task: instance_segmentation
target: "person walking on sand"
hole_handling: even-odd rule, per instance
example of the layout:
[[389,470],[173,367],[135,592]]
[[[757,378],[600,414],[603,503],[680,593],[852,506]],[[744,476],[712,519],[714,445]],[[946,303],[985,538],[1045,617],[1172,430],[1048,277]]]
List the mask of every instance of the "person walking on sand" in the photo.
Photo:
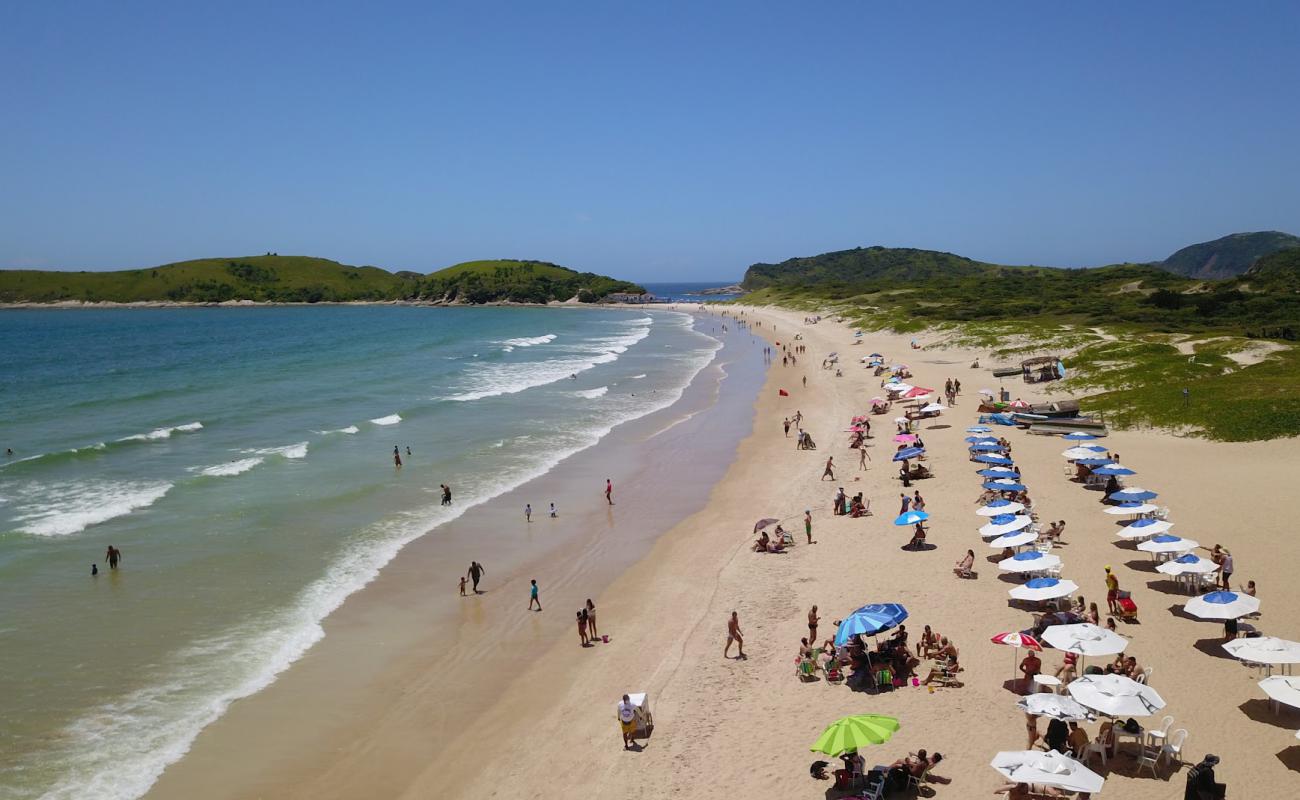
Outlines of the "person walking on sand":
[[485,569],[476,561],[472,561],[466,575],[472,580],[473,588],[473,592],[479,595],[479,583],[481,578],[485,573]]
[[587,629],[588,623],[584,610],[578,610],[576,613],[576,618],[580,641],[582,647],[589,647],[589,641]]
[[605,497],[609,505],[613,506],[612,499],[612,482],[608,477],[607,479],[605,490]]
[[859,447],[859,466],[861,471],[867,469],[866,462],[870,460],[865,441]]
[[588,622],[588,629],[591,640],[595,640],[599,636],[597,627],[596,616],[596,608],[592,600],[588,598],[585,604],[585,609]]
[[110,569],[114,570],[118,568],[119,562],[122,560],[123,556],[120,550],[111,545],[108,545],[106,553],[106,559]]
[[549,515],[552,519],[557,518],[557,512],[556,507],[554,502],[551,502],[549,508]]
[[812,538],[812,531],[813,527],[810,509],[806,509],[804,519],[805,531],[808,544],[816,543]]
[[820,618],[818,614],[818,606],[814,604],[808,614],[809,643],[815,643],[817,640],[817,635],[818,625]]
[[833,469],[833,457],[828,457],[821,480],[825,480],[828,478],[833,481],[835,481]]
[[625,750],[635,745],[634,737],[636,730],[636,707],[632,704],[628,695],[624,694],[621,701],[618,705],[617,712],[623,739],[623,745]]
[[536,579],[532,579],[530,589],[530,599],[529,601],[528,610],[533,610],[534,603],[536,606],[536,611],[540,612],[542,609],[539,598],[539,590]]
[[737,659],[742,660],[746,658],[743,652],[743,635],[740,629],[737,612],[733,611],[728,622],[728,634],[726,646],[724,649],[724,658],[729,657],[729,650],[733,642],[737,644],[738,648],[738,654]]
[[903,515],[907,513],[913,499],[905,493],[900,493],[900,509],[899,516]]
[[784,434],[787,439],[791,425],[791,421],[789,417],[785,417],[783,421]]
[[530,503],[526,503],[524,511],[526,520],[526,522],[531,523],[531,517],[532,511]]
[[401,468],[402,464],[401,455],[398,446],[395,445],[393,449],[393,456],[396,469],[397,468]]

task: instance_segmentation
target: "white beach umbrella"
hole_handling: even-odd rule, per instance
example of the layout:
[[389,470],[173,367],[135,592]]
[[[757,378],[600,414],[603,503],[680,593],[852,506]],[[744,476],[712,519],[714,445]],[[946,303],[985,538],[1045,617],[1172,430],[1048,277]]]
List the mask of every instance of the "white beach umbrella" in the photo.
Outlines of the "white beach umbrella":
[[1157,571],[1167,575],[1175,576],[1183,574],[1206,574],[1219,570],[1220,566],[1209,559],[1199,557],[1190,553],[1165,562],[1156,567]]
[[1300,708],[1300,677],[1286,676],[1271,676],[1260,681],[1259,685],[1271,699],[1289,706]]
[[1104,675],[1084,675],[1071,682],[1067,687],[1068,693],[1082,705],[1112,717],[1131,717],[1148,716],[1164,708],[1166,703],[1156,690],[1122,675],[1108,674]]
[[894,419],[894,422],[900,424],[907,423],[910,421],[905,417],[899,417]]
[[1145,503],[1134,503],[1113,506],[1109,506],[1103,511],[1105,513],[1118,516],[1148,514],[1158,510],[1158,506]]
[[919,409],[923,413],[936,413],[945,410],[944,406],[935,403],[931,403]]
[[1036,551],[1026,551],[999,562],[998,566],[1001,571],[1017,573],[1045,571],[1062,565],[1061,559],[1055,555],[1040,553]]
[[1257,597],[1228,591],[1216,591],[1189,600],[1184,606],[1184,611],[1198,618],[1220,620],[1234,619],[1259,611],[1260,601]]
[[989,517],[998,516],[1005,514],[1014,514],[1024,510],[1025,506],[1019,502],[997,500],[976,510],[977,515]]
[[900,381],[896,383],[888,383],[884,388],[890,392],[906,392],[912,390],[914,386]]
[[1148,517],[1140,519],[1121,528],[1116,535],[1121,538],[1130,540],[1137,539],[1143,539],[1167,532],[1173,527],[1173,523]]
[[1090,718],[1090,713],[1085,707],[1069,696],[1051,693],[1036,693],[1024,697],[1016,703],[1017,708],[1034,715],[1065,720],[1084,720]]
[[1086,656],[1095,656],[1110,655],[1124,652],[1129,643],[1127,639],[1103,627],[1089,623],[1079,623],[1067,625],[1056,625],[1048,627],[1044,632],[1042,639],[1054,648]]
[[1153,536],[1154,537],[1137,545],[1138,550],[1151,553],[1179,553],[1191,551],[1199,547],[1199,543],[1193,540],[1167,534]]
[[996,517],[992,520],[979,528],[979,532],[982,537],[999,536],[1018,531],[1033,524],[1032,518],[1025,515],[1014,515],[1010,521],[1000,524],[995,522]]
[[1037,540],[1038,535],[1028,531],[1019,531],[999,536],[989,541],[988,546],[992,548],[999,549],[1010,547],[1018,547]]
[[1055,751],[1030,751],[1006,751],[997,753],[991,763],[992,767],[1013,783],[1024,783],[1055,787],[1070,793],[1099,793],[1104,785],[1104,778],[1079,762]]
[[1233,656],[1241,660],[1258,664],[1291,664],[1300,663],[1300,643],[1273,637],[1264,637],[1235,639],[1223,644],[1223,648]]
[[1029,601],[1040,601],[1069,596],[1078,591],[1079,587],[1072,581],[1053,578],[1041,578],[1032,580],[1023,585],[1015,587],[1009,590],[1009,595],[1015,599]]
[[1071,460],[1086,458],[1091,458],[1098,457],[1098,452],[1088,448],[1076,446],[1063,451],[1061,455],[1065,458]]

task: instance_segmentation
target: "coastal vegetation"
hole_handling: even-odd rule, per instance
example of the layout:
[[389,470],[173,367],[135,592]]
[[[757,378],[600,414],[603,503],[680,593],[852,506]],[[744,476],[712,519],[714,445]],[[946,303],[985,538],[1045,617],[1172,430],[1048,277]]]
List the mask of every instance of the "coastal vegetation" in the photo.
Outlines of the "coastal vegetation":
[[374,266],[350,266],[319,257],[269,255],[190,260],[149,268],[106,272],[22,270],[0,271],[0,303],[117,302],[221,303],[234,301],[311,303],[334,302],[422,301],[460,303],[565,301],[575,297],[584,302],[598,302],[613,292],[643,293],[641,287],[601,275],[580,272],[545,262],[504,260],[467,262],[427,275],[408,271],[390,272]]
[[1033,352],[1067,354],[1068,379],[1053,387],[1081,397],[1085,411],[1101,413],[1115,427],[1155,426],[1222,440],[1245,441],[1300,435],[1300,352],[1292,343],[1300,333],[1300,248],[1278,250],[1256,259],[1243,273],[1224,280],[1191,279],[1150,264],[1122,264],[1092,269],[1060,269],[989,264],[946,253],[876,247],[852,250],[750,267],[743,285],[754,290],[743,303],[770,303],[843,316],[862,328],[937,334],[933,347],[958,345],[989,349],[989,358],[1012,365]]

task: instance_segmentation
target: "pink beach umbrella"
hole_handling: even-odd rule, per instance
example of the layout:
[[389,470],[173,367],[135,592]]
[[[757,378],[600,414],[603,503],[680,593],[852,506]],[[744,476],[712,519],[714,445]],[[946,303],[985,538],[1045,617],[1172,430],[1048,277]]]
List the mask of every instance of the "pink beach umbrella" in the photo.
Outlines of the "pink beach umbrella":
[[894,441],[905,443],[911,443],[916,441],[918,437],[914,434],[899,434],[893,437]]
[[921,387],[914,387],[905,393],[902,397],[909,398],[913,398],[928,395],[934,392],[933,389]]
[[992,643],[1011,646],[1017,648],[1013,657],[1013,676],[1015,673],[1015,667],[1018,660],[1018,650],[1022,648],[1040,652],[1044,649],[1042,645],[1034,636],[1024,633],[1011,631],[1000,633],[990,638]]

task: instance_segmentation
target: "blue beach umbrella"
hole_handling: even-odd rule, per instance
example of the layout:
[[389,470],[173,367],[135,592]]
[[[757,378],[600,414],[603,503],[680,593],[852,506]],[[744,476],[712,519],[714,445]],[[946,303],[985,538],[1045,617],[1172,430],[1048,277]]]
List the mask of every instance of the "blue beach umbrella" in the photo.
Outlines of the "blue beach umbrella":
[[914,447],[910,447],[896,452],[893,457],[892,461],[902,461],[911,459],[923,454],[925,452],[924,448]]
[[1108,499],[1124,502],[1131,501],[1139,501],[1157,498],[1158,494],[1154,492],[1137,487],[1125,489],[1112,493]]
[[928,519],[928,513],[924,511],[908,511],[895,519],[894,524],[900,526],[909,526]]
[[990,481],[983,484],[983,488],[996,491],[1013,492],[1017,492],[1026,490],[1026,486],[1022,484],[1013,482],[1003,483],[995,481]]
[[1099,437],[1095,436],[1095,435],[1080,431],[1075,431],[1063,436],[1063,439],[1073,441],[1084,441],[1093,440]]
[[990,523],[996,525],[1003,525],[1011,523],[1015,521],[1017,515],[1009,513],[1005,514],[1000,514],[995,516],[990,519]]
[[1081,445],[1080,447],[1087,450],[1100,453],[1104,453],[1108,451],[1107,447],[1099,445]]
[[896,626],[908,617],[908,613],[903,605],[895,603],[866,605],[854,611],[840,623],[835,636],[835,645],[840,646],[847,644],[851,637],[859,635],[873,635]]
[[987,433],[992,431],[992,428],[988,426],[979,425],[975,426],[967,427],[966,432],[971,433]]
[[978,470],[977,474],[991,479],[1004,478],[1016,478],[1019,476],[1012,470],[1004,468],[996,467]]
[[965,441],[969,443],[995,442],[997,441],[995,437],[984,435],[973,435],[965,438]]
[[1110,464],[1093,469],[1093,474],[1097,475],[1112,476],[1126,476],[1136,474],[1136,471],[1116,464]]
[[1104,457],[1093,457],[1091,458],[1087,458],[1075,459],[1075,463],[1087,466],[1100,467],[1113,463],[1111,459]]
[[1024,506],[1016,502],[999,498],[976,510],[976,514],[980,516],[993,517],[1007,515],[1013,515],[1017,512],[1024,510]]
[[975,461],[981,463],[994,465],[1009,466],[1015,463],[1008,457],[992,454],[982,454],[975,457]]
[[1005,447],[995,442],[979,442],[970,445],[969,450],[976,452],[986,452],[1003,451]]

